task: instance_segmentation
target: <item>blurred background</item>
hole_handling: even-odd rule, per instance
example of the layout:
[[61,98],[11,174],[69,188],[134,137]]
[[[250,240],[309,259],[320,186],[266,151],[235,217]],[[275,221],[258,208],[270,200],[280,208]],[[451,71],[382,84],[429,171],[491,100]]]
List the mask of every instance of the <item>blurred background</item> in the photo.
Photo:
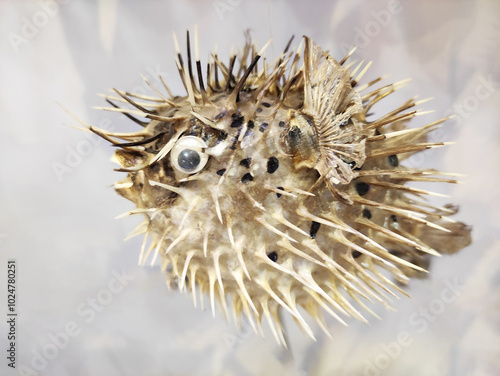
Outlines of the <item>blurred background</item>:
[[[498,167],[500,163],[500,2],[484,0],[414,1],[397,0],[377,1],[253,1],[231,0],[168,2],[159,0],[41,1],[5,0],[0,2],[0,291],[2,375],[365,375],[500,375],[500,220]],[[413,78],[408,85],[378,105],[377,112],[389,111],[413,96],[435,99],[422,106],[435,112],[415,119],[412,125],[422,125],[448,115],[456,116],[430,138],[456,142],[454,146],[420,154],[406,163],[465,174],[464,185],[427,187],[452,197],[439,203],[454,202],[462,208],[456,218],[473,226],[473,244],[457,254],[433,260],[428,279],[412,281],[406,290],[412,295],[393,301],[394,312],[377,306],[373,307],[383,320],[370,318],[370,326],[351,320],[346,328],[329,319],[331,340],[315,327],[317,343],[304,336],[288,316],[286,322],[291,351],[279,349],[267,328],[265,340],[254,334],[244,320],[241,330],[206,309],[194,308],[190,296],[168,290],[158,266],[137,267],[141,238],[123,241],[141,218],[113,219],[118,215],[133,208],[133,204],[117,196],[111,185],[124,177],[109,160],[114,150],[97,136],[74,129],[79,124],[60,107],[59,103],[89,124],[124,132],[138,128],[123,116],[91,109],[106,104],[98,95],[113,88],[151,94],[140,73],[158,87],[160,74],[175,94],[185,95],[175,64],[172,31],[176,32],[183,48],[186,30],[198,25],[201,59],[206,63],[210,51],[216,48],[225,62],[232,47],[241,47],[247,28],[260,47],[273,38],[266,55],[275,59],[293,34],[295,47],[305,34],[339,60],[354,44],[358,46],[354,59],[374,62],[365,80],[387,74],[386,83]],[[7,367],[7,267],[7,260],[17,259],[17,370]]]

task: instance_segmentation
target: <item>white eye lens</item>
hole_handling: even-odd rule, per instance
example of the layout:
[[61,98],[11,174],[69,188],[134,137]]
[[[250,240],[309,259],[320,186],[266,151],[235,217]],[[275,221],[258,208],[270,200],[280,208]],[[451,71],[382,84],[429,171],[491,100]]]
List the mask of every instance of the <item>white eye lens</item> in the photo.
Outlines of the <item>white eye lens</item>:
[[172,166],[179,171],[188,174],[192,174],[201,171],[208,161],[208,155],[201,150],[208,147],[202,139],[194,136],[186,136],[179,139],[174,146],[170,154]]

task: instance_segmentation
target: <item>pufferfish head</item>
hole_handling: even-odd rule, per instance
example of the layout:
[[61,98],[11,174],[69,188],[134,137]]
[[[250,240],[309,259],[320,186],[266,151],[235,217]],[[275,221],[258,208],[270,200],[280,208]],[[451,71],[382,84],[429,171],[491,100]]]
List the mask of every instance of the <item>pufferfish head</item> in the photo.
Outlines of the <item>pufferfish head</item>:
[[[115,184],[116,191],[137,206],[129,214],[142,214],[146,218],[134,233],[146,235],[139,262],[160,258],[168,280],[176,283],[181,290],[190,289],[196,306],[198,290],[201,298],[208,293],[213,313],[217,304],[227,317],[230,307],[237,321],[244,314],[254,329],[262,333],[261,322],[265,318],[278,342],[285,344],[279,311],[287,311],[312,338],[313,332],[300,306],[328,333],[322,313],[326,312],[342,323],[348,315],[366,321],[360,309],[374,314],[368,306],[377,302],[388,306],[388,297],[405,291],[400,287],[411,277],[424,273],[430,255],[455,252],[470,243],[470,227],[447,218],[458,210],[453,206],[434,207],[423,198],[431,193],[404,184],[413,181],[455,183],[454,179],[435,170],[405,167],[403,161],[416,152],[446,144],[427,142],[426,135],[446,119],[418,128],[407,128],[406,123],[417,114],[415,100],[408,100],[391,112],[378,118],[369,114],[373,105],[396,90],[400,83],[373,88],[381,79],[358,85],[368,66],[347,64],[349,55],[338,62],[305,36],[304,51],[288,52],[289,45],[274,64],[258,64],[262,55],[248,39],[239,56],[232,56],[227,66],[214,54],[204,78],[199,59],[193,69],[188,36],[188,58],[185,63],[179,51],[176,61],[187,95],[181,96],[165,95],[155,88],[158,98],[114,90],[119,96],[109,96],[110,110],[122,112],[142,127],[137,133],[113,133],[91,128],[118,148],[114,157],[128,177]],[[133,107],[118,107],[117,101]]]

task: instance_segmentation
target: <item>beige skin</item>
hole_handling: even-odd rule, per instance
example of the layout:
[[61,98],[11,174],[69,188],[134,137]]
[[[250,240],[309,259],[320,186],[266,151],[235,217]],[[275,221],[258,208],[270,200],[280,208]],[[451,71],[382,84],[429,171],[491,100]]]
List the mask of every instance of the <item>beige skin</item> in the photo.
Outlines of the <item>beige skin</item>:
[[[419,197],[433,193],[405,186],[407,181],[457,182],[434,170],[419,170],[405,167],[399,164],[412,154],[445,143],[426,143],[426,134],[440,125],[445,119],[418,129],[406,129],[405,123],[419,113],[409,110],[417,104],[411,99],[394,111],[377,119],[366,119],[373,105],[398,88],[399,83],[372,90],[378,79],[359,88],[358,82],[368,67],[350,69],[347,58],[337,62],[306,37],[302,67],[299,53],[285,53],[277,63],[265,71],[258,67],[259,54],[247,42],[240,60],[244,62],[237,73],[232,62],[227,67],[215,56],[206,82],[202,86],[189,69],[178,60],[180,74],[188,93],[187,97],[151,98],[116,91],[121,96],[108,99],[131,103],[136,109],[109,109],[132,115],[138,114],[151,119],[139,133],[115,134],[90,128],[119,147],[115,155],[117,161],[128,174],[126,179],[116,184],[116,192],[135,203],[138,209],[131,212],[145,214],[145,223],[137,229],[152,239],[149,247],[140,253],[143,264],[152,252],[152,263],[159,254],[169,277],[176,279],[181,290],[189,284],[196,305],[196,283],[202,295],[207,293],[213,309],[216,300],[227,316],[227,295],[230,295],[235,318],[245,314],[256,331],[261,329],[261,319],[265,316],[278,342],[285,344],[278,312],[283,309],[289,312],[310,336],[312,331],[296,307],[301,306],[327,331],[321,312],[326,311],[343,323],[347,315],[366,321],[357,307],[370,311],[365,301],[376,301],[387,305],[386,296],[405,291],[379,270],[387,270],[401,283],[407,283],[409,277],[425,272],[429,255],[455,252],[470,243],[470,228],[448,218],[457,208],[426,206]],[[182,161],[178,156],[183,152],[192,157]],[[182,167],[192,162],[195,167],[188,171]]]

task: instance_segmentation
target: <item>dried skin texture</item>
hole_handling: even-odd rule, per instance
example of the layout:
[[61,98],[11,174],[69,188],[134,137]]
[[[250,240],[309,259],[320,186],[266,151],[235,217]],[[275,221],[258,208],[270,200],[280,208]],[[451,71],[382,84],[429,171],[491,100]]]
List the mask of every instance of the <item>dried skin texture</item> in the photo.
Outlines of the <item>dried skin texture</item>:
[[303,52],[285,52],[274,64],[259,64],[261,56],[248,40],[239,56],[232,56],[227,66],[215,54],[202,75],[201,62],[192,63],[188,37],[188,60],[177,55],[177,65],[188,95],[183,97],[161,94],[154,98],[118,91],[108,98],[112,111],[122,112],[143,127],[138,133],[119,134],[91,128],[118,148],[114,157],[128,177],[116,185],[116,191],[137,206],[130,214],[145,214],[145,220],[135,233],[146,233],[140,261],[161,259],[168,278],[176,279],[181,290],[189,287],[196,305],[196,285],[201,296],[207,293],[213,310],[216,304],[228,315],[228,294],[235,319],[245,314],[256,331],[261,331],[261,321],[265,316],[278,342],[285,343],[278,311],[286,310],[309,335],[314,335],[298,307],[302,307],[326,330],[321,312],[327,312],[343,323],[347,315],[366,321],[359,308],[371,313],[366,303],[377,302],[387,305],[390,296],[405,292],[400,287],[411,276],[424,273],[431,255],[456,252],[470,243],[470,228],[449,218],[457,210],[454,206],[434,207],[423,198],[431,192],[407,186],[410,181],[456,183],[452,175],[433,170],[404,167],[404,160],[414,153],[446,144],[426,142],[427,133],[437,128],[445,119],[420,128],[407,128],[406,123],[417,114],[415,100],[409,100],[393,111],[377,119],[369,115],[373,105],[396,90],[400,83],[374,88],[380,80],[358,85],[368,66],[351,67],[347,57],[338,63],[306,37]]

